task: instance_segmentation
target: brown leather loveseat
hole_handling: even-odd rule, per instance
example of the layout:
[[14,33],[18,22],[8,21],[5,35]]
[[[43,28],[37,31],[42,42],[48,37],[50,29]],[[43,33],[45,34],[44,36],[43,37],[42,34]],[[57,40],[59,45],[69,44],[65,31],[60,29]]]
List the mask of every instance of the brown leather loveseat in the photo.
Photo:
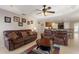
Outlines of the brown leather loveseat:
[[29,29],[25,30],[11,30],[5,31],[3,32],[4,36],[4,39],[5,45],[8,49],[9,50],[13,50],[19,47],[31,42],[35,40],[36,40],[37,36],[37,33],[32,31]]
[[52,39],[54,44],[63,45],[67,46],[68,44],[68,38],[67,31],[57,31],[49,30],[45,30],[47,31],[43,31],[45,32],[41,34],[41,38],[48,38]]

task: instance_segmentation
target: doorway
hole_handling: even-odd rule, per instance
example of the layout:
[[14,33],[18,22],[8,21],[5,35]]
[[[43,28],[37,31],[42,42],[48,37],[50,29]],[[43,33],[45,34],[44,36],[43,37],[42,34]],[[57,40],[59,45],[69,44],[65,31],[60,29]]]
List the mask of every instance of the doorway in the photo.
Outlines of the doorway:
[[79,33],[79,23],[74,23],[74,33]]
[[78,23],[74,23],[74,38],[76,42],[79,42],[79,23],[77,22]]

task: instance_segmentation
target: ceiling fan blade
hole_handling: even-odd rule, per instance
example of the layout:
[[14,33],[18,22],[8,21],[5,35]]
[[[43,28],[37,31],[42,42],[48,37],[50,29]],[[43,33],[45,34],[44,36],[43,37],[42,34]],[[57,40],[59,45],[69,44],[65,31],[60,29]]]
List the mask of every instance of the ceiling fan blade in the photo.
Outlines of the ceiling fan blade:
[[51,13],[55,13],[55,11],[47,11],[45,12]]
[[42,11],[43,10],[35,9],[38,11]]
[[51,9],[51,7],[48,7],[47,10]]

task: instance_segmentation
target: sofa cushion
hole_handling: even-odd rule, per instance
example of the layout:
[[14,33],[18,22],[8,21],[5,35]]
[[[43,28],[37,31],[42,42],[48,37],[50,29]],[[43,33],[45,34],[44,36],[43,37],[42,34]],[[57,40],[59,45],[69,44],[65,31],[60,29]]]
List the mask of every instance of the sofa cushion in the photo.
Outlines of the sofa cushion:
[[13,40],[13,43],[18,44],[16,43],[21,43],[25,40],[22,38],[17,38],[17,40]]
[[33,32],[31,31],[27,31],[28,36],[29,35],[33,35]]
[[27,37],[29,35],[24,31],[21,32],[23,38]]
[[56,32],[54,36],[59,38],[63,38],[66,37],[67,33],[62,32],[58,32],[57,34]]
[[12,32],[8,34],[8,37],[12,39],[14,39],[18,38],[17,34],[14,32]]
[[29,35],[33,35],[33,31],[32,33],[30,30]]

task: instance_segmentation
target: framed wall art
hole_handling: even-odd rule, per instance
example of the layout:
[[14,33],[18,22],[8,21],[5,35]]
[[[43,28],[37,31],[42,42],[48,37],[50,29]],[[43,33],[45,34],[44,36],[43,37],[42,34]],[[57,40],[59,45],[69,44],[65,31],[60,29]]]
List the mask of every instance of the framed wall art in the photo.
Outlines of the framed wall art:
[[23,26],[23,22],[18,22],[18,26]]
[[27,25],[30,25],[30,21],[27,21]]
[[26,23],[26,19],[24,18],[22,18],[22,22],[25,23]]
[[33,23],[32,19],[31,21],[30,21],[32,25]]
[[4,22],[9,23],[11,23],[11,17],[9,17],[5,16],[4,18]]
[[13,19],[14,22],[20,22],[20,17],[14,16]]

